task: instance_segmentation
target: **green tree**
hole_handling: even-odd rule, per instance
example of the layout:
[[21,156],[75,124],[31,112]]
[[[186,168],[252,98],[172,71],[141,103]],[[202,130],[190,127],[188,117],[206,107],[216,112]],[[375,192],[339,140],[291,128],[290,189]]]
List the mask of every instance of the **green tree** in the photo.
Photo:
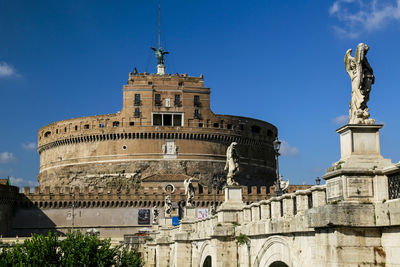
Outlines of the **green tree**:
[[49,232],[47,236],[41,235],[33,235],[31,239],[25,240],[23,244],[17,244],[14,246],[7,246],[0,249],[0,266],[79,266],[89,267],[94,266],[115,266],[119,267],[126,266],[139,267],[143,265],[142,261],[139,254],[135,252],[111,247],[110,239],[101,240],[95,235],[83,235],[78,231],[73,233],[68,233],[65,239],[59,240],[57,234]]

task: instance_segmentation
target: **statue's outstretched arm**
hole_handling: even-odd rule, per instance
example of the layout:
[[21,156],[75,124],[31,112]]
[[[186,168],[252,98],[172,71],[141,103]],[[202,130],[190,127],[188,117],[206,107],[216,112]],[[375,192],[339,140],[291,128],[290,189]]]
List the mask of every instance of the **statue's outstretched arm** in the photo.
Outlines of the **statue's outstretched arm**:
[[157,51],[157,49],[153,47],[150,48],[154,51]]

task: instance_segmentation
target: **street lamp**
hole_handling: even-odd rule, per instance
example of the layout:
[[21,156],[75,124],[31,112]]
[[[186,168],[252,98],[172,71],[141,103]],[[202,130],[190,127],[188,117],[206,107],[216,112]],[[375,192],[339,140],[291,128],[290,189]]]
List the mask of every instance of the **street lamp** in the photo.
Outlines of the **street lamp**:
[[278,158],[280,155],[279,153],[281,142],[276,136],[276,138],[273,142],[274,149],[275,153],[276,169],[276,185],[275,196],[281,196],[282,194],[281,186],[280,184],[279,165]]
[[215,215],[216,213],[216,194],[217,182],[217,178],[215,174],[213,177],[213,178],[212,182],[214,190],[214,201],[211,213],[213,214],[211,215]]
[[74,232],[74,225],[75,213],[74,211],[76,203],[75,197],[75,193],[72,194],[73,199],[72,206],[72,232]]

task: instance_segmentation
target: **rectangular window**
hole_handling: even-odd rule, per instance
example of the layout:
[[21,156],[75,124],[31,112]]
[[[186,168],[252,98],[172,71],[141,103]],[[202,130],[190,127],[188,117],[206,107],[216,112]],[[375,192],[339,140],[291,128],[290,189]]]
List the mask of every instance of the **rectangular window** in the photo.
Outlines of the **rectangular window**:
[[199,123],[198,127],[199,125],[199,127],[203,127],[203,123]]
[[213,126],[215,128],[219,128],[219,123],[214,123]]
[[153,126],[182,126],[183,120],[183,115],[181,114],[173,114],[169,113],[171,114],[153,114]]
[[163,125],[166,126],[172,126],[172,114],[163,114]]
[[174,105],[178,107],[181,107],[182,105],[181,100],[181,96],[178,94],[175,95]]
[[194,106],[199,107],[201,106],[199,95],[195,95],[194,98]]
[[104,124],[102,123],[100,123],[99,126],[99,128],[104,128]]
[[78,126],[75,126],[75,131],[79,130],[78,129]]
[[113,127],[119,127],[119,121],[114,121],[113,123]]
[[155,94],[155,106],[161,106],[162,105],[161,100],[161,95],[159,94]]
[[89,124],[85,124],[84,127],[84,129],[89,129]]
[[129,122],[129,126],[134,126],[134,122]]
[[140,106],[141,105],[140,94],[135,94],[134,103],[135,106]]
[[156,126],[162,126],[162,114],[153,114],[153,125]]
[[232,129],[232,124],[227,124],[227,129]]
[[134,116],[135,118],[139,118],[141,114],[140,109],[141,108],[135,108]]
[[194,118],[199,119],[201,119],[201,115],[200,114],[199,109],[195,109],[194,112]]
[[173,126],[182,126],[182,115],[178,114],[174,114],[173,117]]

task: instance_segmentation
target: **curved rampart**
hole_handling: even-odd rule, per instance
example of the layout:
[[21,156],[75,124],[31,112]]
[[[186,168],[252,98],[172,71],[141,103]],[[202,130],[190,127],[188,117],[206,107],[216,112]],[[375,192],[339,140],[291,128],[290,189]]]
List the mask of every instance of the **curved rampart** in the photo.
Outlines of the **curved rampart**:
[[[66,185],[75,186],[131,186],[144,178],[158,174],[170,173],[181,174],[199,178],[201,183],[205,185],[210,185],[213,177],[223,170],[225,163],[225,152],[228,145],[232,142],[237,142],[242,173],[247,175],[238,174],[238,180],[241,184],[251,186],[271,185],[275,167],[274,154],[272,143],[277,133],[276,128],[268,123],[253,119],[223,115],[216,115],[223,127],[190,127],[132,126],[117,114],[79,118],[57,122],[44,127],[39,130],[38,151],[40,155],[40,171],[38,179],[41,186],[62,186]],[[172,141],[177,152],[171,157],[165,155],[164,147],[167,141]],[[239,126],[245,124],[233,124],[234,120],[246,121],[246,126]],[[121,179],[107,179],[115,174],[119,175]]]

